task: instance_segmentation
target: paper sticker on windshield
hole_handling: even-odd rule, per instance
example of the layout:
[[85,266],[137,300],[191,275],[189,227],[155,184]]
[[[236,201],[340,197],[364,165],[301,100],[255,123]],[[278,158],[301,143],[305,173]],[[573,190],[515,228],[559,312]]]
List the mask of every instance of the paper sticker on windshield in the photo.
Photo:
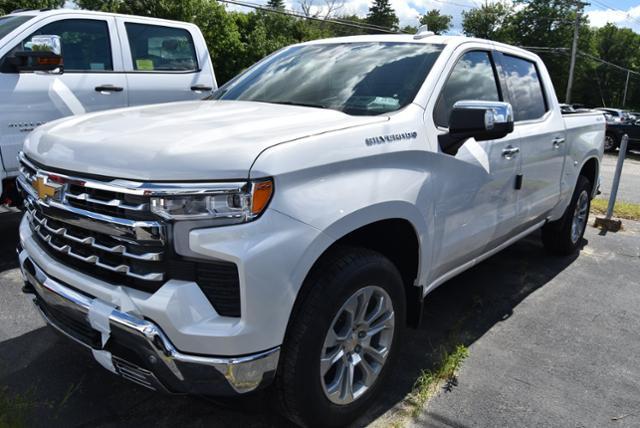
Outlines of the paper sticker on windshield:
[[154,65],[152,60],[146,59],[137,59],[136,62],[137,70],[144,70],[148,71],[150,70],[154,70]]

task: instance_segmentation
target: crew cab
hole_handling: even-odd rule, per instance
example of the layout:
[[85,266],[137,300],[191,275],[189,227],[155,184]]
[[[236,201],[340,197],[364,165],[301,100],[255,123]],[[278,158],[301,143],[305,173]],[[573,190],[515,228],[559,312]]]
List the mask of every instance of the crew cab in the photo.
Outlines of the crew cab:
[[562,116],[549,74],[539,56],[521,49],[480,39],[431,35],[423,30],[415,35],[361,36],[313,41],[284,48],[261,61],[216,91],[209,100],[123,109],[60,120],[41,127],[26,138],[19,180],[28,208],[20,227],[19,263],[36,307],[52,326],[81,344],[108,370],[150,388],[175,393],[234,395],[270,387],[284,414],[302,426],[342,426],[364,412],[382,391],[400,351],[404,327],[419,325],[424,297],[451,278],[540,228],[545,247],[559,255],[579,251],[592,198],[597,190],[605,130],[605,117],[596,111]]
[[17,203],[14,182],[18,169],[17,157],[26,134],[41,124],[63,117],[116,108],[163,102],[200,99],[210,94],[217,86],[209,53],[203,37],[197,26],[187,23],[148,18],[66,9],[17,12],[0,18],[0,203]]

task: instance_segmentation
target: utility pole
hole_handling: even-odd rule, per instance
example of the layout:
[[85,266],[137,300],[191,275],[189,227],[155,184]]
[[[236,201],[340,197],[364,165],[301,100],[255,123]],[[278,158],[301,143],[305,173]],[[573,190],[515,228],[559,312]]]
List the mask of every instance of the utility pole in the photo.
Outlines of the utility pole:
[[623,99],[622,103],[622,107],[625,107],[626,103],[627,96],[628,90],[629,81],[630,77],[630,70],[628,70],[627,73],[624,91]]
[[573,84],[577,51],[578,40],[581,15],[583,8],[591,4],[581,1],[575,1],[576,9],[576,15],[572,47],[571,56],[569,76],[568,81],[565,100],[565,103],[570,104],[571,100],[571,93]]

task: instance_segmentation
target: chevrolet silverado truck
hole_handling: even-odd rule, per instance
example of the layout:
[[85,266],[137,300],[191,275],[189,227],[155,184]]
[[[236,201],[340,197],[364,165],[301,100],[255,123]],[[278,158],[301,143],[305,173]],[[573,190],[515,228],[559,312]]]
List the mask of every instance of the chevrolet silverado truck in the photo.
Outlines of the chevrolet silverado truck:
[[0,17],[0,204],[16,205],[20,203],[14,180],[20,171],[17,159],[26,135],[39,125],[64,117],[123,107],[177,101],[202,99],[217,87],[209,52],[201,31],[194,24],[151,18],[67,9],[19,11]]
[[388,382],[391,368],[402,352],[401,339],[405,327],[419,325],[424,297],[446,281],[540,228],[544,245],[555,254],[579,251],[592,198],[597,190],[606,123],[602,113],[562,115],[545,64],[532,52],[483,40],[437,36],[422,31],[412,35],[362,36],[315,41],[287,47],[257,63],[204,100],[99,112],[49,123],[28,135],[21,158],[20,182],[28,207],[20,228],[19,262],[26,282],[25,289],[49,324],[88,350],[101,366],[135,383],[169,393],[233,395],[269,388],[283,414],[302,426],[343,426],[366,411]]

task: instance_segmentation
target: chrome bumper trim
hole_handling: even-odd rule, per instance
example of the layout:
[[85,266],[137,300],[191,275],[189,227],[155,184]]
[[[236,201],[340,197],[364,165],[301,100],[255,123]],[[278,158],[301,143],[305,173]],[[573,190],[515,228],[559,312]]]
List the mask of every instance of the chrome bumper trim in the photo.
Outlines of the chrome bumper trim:
[[[65,335],[85,347],[97,351],[106,350],[111,352],[114,366],[118,374],[127,379],[152,389],[166,391],[172,393],[185,393],[219,395],[230,395],[250,392],[267,385],[273,380],[279,360],[280,348],[278,347],[252,355],[236,357],[215,357],[186,354],[177,350],[162,330],[154,323],[115,309],[109,315],[111,336],[102,349],[94,347],[80,338],[53,317],[47,315],[47,307],[64,312],[77,320],[83,320],[88,323],[87,317],[90,309],[96,299],[75,290],[50,277],[32,261],[24,250],[19,250],[20,267],[24,278],[35,289],[36,297],[34,301],[46,322]],[[137,364],[118,354],[117,350],[124,347],[135,354],[144,364]]]

